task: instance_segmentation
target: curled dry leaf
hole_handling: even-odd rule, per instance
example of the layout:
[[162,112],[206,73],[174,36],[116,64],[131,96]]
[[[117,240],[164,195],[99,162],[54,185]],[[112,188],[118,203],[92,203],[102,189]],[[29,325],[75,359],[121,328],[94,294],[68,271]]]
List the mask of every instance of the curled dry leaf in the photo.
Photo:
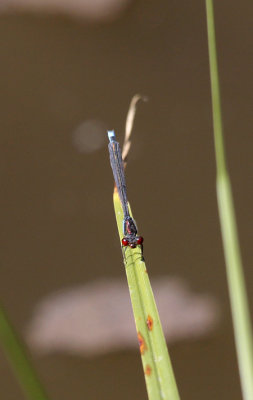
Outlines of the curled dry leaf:
[[[137,347],[137,341],[127,284],[117,279],[95,281],[76,288],[66,290],[50,295],[37,305],[34,315],[27,329],[26,337],[29,345],[36,350],[46,353],[51,352],[64,352],[82,354],[89,356]],[[180,280],[163,277],[151,280],[166,339],[170,342],[196,337],[206,334],[215,326],[218,318],[218,305],[210,296],[195,294]]]
[[131,140],[130,140],[133,128],[135,118],[137,109],[137,104],[140,100],[144,101],[148,100],[147,96],[137,94],[132,97],[126,119],[125,130],[125,134],[124,141],[122,149],[122,158],[126,167],[127,158],[131,145]]

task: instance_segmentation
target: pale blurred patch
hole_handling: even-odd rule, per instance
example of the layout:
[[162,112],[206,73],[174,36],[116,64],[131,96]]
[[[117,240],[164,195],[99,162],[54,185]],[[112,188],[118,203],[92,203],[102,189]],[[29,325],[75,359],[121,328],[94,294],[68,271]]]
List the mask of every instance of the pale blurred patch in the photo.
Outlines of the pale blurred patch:
[[75,17],[82,18],[92,21],[110,21],[117,18],[127,7],[132,0],[61,0],[0,0],[0,11],[5,12],[12,11],[30,11],[35,12],[58,13],[62,13],[71,15]]
[[95,120],[87,120],[80,124],[74,131],[72,137],[74,147],[80,152],[85,153],[90,153],[95,151],[103,147],[107,137],[105,124],[99,121]]
[[[58,352],[63,352],[90,356],[138,347],[134,322],[127,285],[121,280],[111,279],[96,281],[76,288],[65,290],[51,295],[46,298],[36,307],[34,315],[27,329],[26,337],[29,345],[36,350],[43,353]],[[195,294],[181,280],[164,277],[152,279],[152,284],[166,339],[170,342],[185,339],[196,338],[207,334],[216,326],[219,315],[218,303],[209,295]]]

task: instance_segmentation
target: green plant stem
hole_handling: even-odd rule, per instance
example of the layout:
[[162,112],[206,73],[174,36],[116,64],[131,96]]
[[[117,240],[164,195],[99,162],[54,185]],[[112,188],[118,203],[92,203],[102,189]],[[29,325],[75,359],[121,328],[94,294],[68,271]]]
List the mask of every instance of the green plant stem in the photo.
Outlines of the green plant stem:
[[246,400],[253,400],[253,352],[252,331],[244,277],[239,244],[231,187],[229,176],[226,164],[222,124],[219,83],[216,50],[215,31],[213,7],[213,0],[206,0],[207,23],[210,69],[214,133],[217,173],[217,195],[225,259],[233,322],[237,354],[243,397]]
[[[123,250],[127,278],[137,332],[146,384],[149,400],[180,400],[179,395],[166,343],[149,279],[145,263],[141,255],[140,247],[138,245],[136,249],[131,249],[128,247]],[[117,191],[115,191],[113,196],[115,212],[120,238],[120,243],[123,236],[123,213]]]
[[34,369],[27,355],[26,349],[21,341],[18,337],[10,323],[8,318],[5,312],[0,305],[0,340],[6,355],[25,394],[28,400],[48,400],[47,396],[39,381]]

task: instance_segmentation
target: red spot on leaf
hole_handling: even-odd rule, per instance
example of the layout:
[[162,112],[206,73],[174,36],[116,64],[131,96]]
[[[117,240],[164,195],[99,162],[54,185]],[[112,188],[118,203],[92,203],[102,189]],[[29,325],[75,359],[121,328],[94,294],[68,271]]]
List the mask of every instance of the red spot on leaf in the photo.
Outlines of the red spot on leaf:
[[146,374],[144,375],[150,376],[152,372],[152,367],[151,369],[150,365],[146,365],[144,373]]
[[149,315],[148,315],[146,323],[147,323],[147,326],[150,332],[153,328],[153,320],[151,316]]
[[144,353],[147,348],[146,343],[143,337],[139,331],[138,333],[138,338],[140,350],[141,354],[145,354]]

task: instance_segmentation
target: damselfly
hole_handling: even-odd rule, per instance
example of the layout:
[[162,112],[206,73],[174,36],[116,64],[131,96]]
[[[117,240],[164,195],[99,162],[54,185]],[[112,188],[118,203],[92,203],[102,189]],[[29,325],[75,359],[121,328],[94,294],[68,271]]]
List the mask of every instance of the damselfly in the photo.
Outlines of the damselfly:
[[124,168],[121,151],[119,144],[116,140],[116,137],[114,131],[108,131],[108,135],[109,141],[108,147],[110,156],[110,160],[115,182],[121,203],[123,211],[124,218],[123,223],[123,230],[124,236],[121,241],[122,242],[122,246],[126,247],[128,246],[133,249],[139,244],[143,253],[143,237],[137,235],[137,228],[136,224],[134,220],[130,215],[129,211],[125,179]]

